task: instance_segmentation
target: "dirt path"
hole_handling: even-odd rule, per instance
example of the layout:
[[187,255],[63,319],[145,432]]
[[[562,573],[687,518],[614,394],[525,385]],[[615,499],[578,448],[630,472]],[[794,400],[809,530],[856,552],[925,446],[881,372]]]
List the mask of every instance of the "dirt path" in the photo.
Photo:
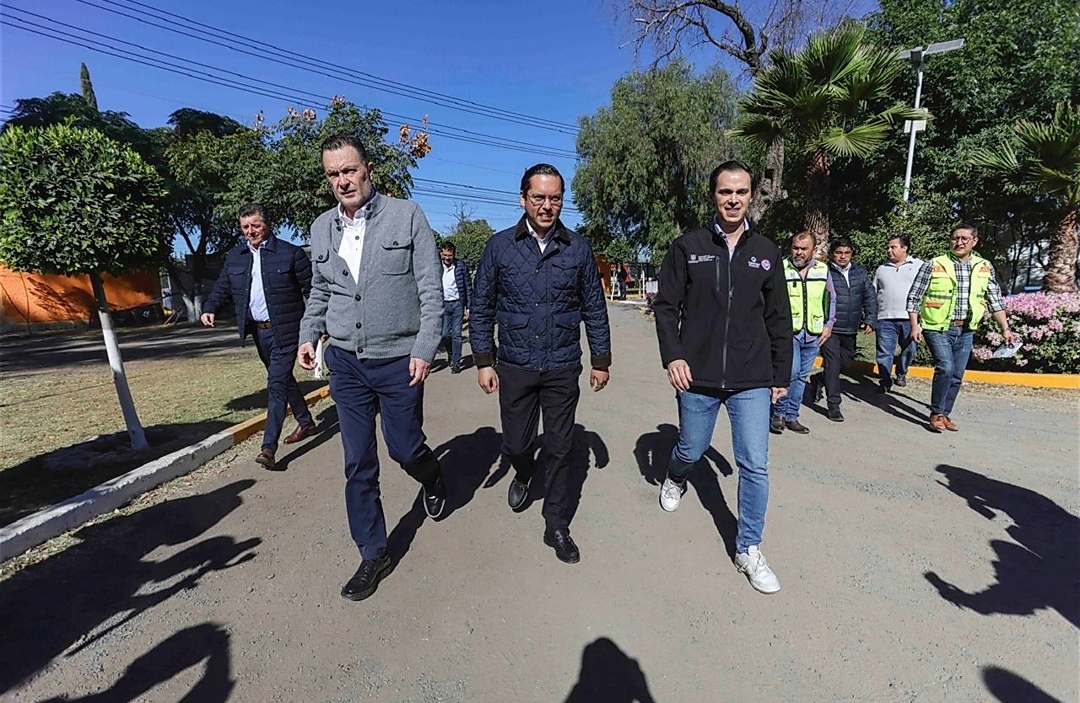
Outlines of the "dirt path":
[[424,518],[411,481],[384,458],[384,503],[400,563],[372,599],[352,604],[337,594],[357,563],[343,513],[340,441],[331,431],[297,449],[284,473],[265,472],[250,461],[258,447],[250,442],[108,522],[82,530],[80,543],[0,581],[0,700],[31,702],[63,695],[70,701],[219,701],[664,702],[814,701],[1071,703],[1077,700],[1080,614],[1080,507],[1077,494],[1080,429],[1077,396],[967,388],[958,402],[959,434],[933,435],[922,426],[929,384],[914,380],[905,396],[879,397],[865,382],[849,381],[844,425],[807,410],[812,435],[775,437],[771,447],[771,498],[763,547],[784,585],[777,596],[758,595],[730,563],[736,493],[726,419],[716,428],[714,460],[694,471],[691,490],[677,514],[660,511],[655,484],[674,440],[676,407],[659,365],[650,323],[625,306],[611,309],[617,359],[611,387],[599,395],[583,394],[576,462],[589,467],[572,530],[583,552],[580,565],[564,566],[542,542],[539,504],[516,516],[505,506],[506,472],[498,460],[497,403],[477,390],[474,374],[437,373],[429,382],[425,426],[450,478],[453,512],[438,524]]

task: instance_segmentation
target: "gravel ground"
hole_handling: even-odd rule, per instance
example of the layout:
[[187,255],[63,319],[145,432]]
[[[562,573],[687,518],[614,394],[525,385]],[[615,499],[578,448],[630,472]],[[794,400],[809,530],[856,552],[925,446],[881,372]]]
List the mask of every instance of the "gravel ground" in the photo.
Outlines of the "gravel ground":
[[341,452],[332,403],[318,408],[328,431],[291,452],[285,472],[266,472],[252,462],[258,442],[249,442],[95,523],[0,566],[0,700],[9,701],[544,701],[666,702],[809,701],[1072,703],[1078,699],[1080,602],[1079,395],[970,385],[962,392],[955,415],[962,431],[939,436],[924,429],[929,383],[914,379],[902,395],[879,396],[866,379],[849,379],[843,407],[848,422],[830,424],[817,409],[803,409],[810,436],[783,435],[771,441],[771,496],[763,549],[784,585],[776,596],[758,595],[730,563],[737,489],[725,418],[677,514],[659,510],[656,484],[675,436],[675,403],[658,362],[651,323],[630,307],[611,307],[616,359],[611,386],[600,394],[582,393],[575,461],[584,480],[573,532],[583,552],[580,565],[564,565],[543,544],[539,501],[521,515],[509,512],[499,445],[497,404],[477,389],[474,375],[439,372],[428,383],[425,427],[449,477],[452,513],[437,523],[424,518],[412,482],[384,457],[383,493],[397,568],[371,599],[356,604],[339,598],[338,590],[357,565],[342,507]]

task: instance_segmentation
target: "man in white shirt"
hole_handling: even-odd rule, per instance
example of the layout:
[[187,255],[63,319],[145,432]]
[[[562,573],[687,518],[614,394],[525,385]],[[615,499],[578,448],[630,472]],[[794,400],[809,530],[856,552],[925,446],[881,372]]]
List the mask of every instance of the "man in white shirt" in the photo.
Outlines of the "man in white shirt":
[[[910,241],[906,235],[898,235],[889,239],[886,250],[887,261],[879,266],[875,273],[874,282],[878,303],[878,318],[876,326],[876,360],[882,393],[888,393],[892,386],[905,387],[908,369],[915,355],[917,344],[911,337],[911,328],[906,305],[909,291],[923,261],[909,255]],[[900,355],[894,356],[899,343]],[[895,357],[895,376],[892,375]]]
[[443,309],[442,338],[442,346],[447,350],[449,366],[453,375],[461,372],[462,337],[462,322],[469,319],[468,305],[470,278],[467,264],[463,261],[456,259],[456,245],[448,241],[440,244],[440,259],[442,263]]

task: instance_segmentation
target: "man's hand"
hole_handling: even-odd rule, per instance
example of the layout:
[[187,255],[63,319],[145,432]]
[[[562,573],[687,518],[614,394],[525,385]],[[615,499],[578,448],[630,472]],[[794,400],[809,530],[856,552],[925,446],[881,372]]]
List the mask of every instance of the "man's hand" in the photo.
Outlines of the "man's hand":
[[590,376],[590,386],[595,393],[603,389],[608,383],[610,376],[610,372],[597,369],[591,369]]
[[923,341],[923,337],[922,330],[921,326],[917,323],[911,325],[911,337],[915,342],[920,343]]
[[669,382],[677,391],[688,391],[693,381],[689,365],[685,360],[678,359],[668,363],[667,372]]
[[1013,346],[1015,339],[1015,337],[1011,329],[1006,328],[1002,334],[1004,341],[1005,346]]
[[874,329],[872,325],[865,323],[863,323],[860,328],[863,334],[868,334],[873,333]]
[[784,387],[771,387],[771,403],[774,404],[778,402],[781,399],[787,396],[788,392],[788,388]]
[[463,315],[463,321],[468,321],[469,319],[469,310],[465,308]]
[[302,369],[313,370],[316,366],[316,353],[314,345],[310,342],[304,342],[298,347],[297,360]]
[[481,388],[486,394],[490,394],[498,390],[498,377],[493,367],[482,367],[478,369],[478,383]]
[[215,319],[215,313],[204,313],[200,316],[200,320],[204,326],[210,327],[214,327]]
[[410,359],[409,368],[409,372],[412,377],[408,387],[414,387],[424,382],[429,375],[431,363],[425,360],[416,357]]
[[827,325],[819,336],[819,346],[823,346],[827,340],[831,337],[832,331],[832,327]]

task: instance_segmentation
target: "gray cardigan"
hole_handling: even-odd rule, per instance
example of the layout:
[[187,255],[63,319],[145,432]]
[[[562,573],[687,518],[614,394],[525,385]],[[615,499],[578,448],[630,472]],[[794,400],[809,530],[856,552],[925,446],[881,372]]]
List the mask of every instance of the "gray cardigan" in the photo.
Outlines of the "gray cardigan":
[[440,263],[434,237],[425,216],[417,204],[376,193],[370,201],[358,282],[354,282],[346,263],[337,253],[343,236],[338,206],[324,213],[311,225],[312,286],[300,327],[300,342],[315,343],[324,332],[329,335],[328,343],[363,358],[389,358],[401,356],[433,360],[441,335],[443,305]]

